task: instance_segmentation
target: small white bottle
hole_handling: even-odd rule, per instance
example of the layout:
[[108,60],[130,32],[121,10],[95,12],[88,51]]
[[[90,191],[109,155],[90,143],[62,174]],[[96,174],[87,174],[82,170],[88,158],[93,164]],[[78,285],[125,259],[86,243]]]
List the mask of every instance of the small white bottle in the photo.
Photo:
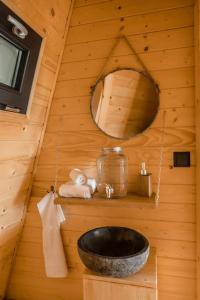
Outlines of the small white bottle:
[[152,174],[147,172],[145,164],[145,162],[142,162],[141,164],[141,168],[139,176],[138,190],[138,194],[142,196],[151,197],[152,193],[152,183],[151,176]]

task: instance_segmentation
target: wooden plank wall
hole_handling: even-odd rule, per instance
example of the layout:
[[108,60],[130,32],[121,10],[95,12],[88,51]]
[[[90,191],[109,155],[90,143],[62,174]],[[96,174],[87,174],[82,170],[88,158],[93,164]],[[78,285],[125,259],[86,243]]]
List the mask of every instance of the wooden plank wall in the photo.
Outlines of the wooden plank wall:
[[[197,296],[200,297],[200,120],[199,116],[200,112],[200,105],[199,101],[200,95],[200,85],[196,83],[195,88],[195,109],[196,131],[196,229],[197,251]],[[195,35],[194,33],[195,39],[195,82],[199,83],[200,75],[200,21],[200,2],[199,0],[195,2]]]
[[[32,192],[32,197],[8,292],[8,298],[17,300],[64,299],[82,300],[82,267],[76,249],[76,242],[80,234],[93,227],[105,225],[116,225],[127,226],[140,230],[148,237],[152,246],[157,248],[158,258],[158,278],[159,300],[196,300],[196,259],[195,214],[195,135],[194,112],[194,21],[193,17],[194,5],[193,0],[148,0],[144,1],[120,0],[77,0],[73,12],[65,49],[43,145]],[[148,168],[153,173],[154,191],[156,187],[161,136],[162,114],[166,110],[166,120],[164,144],[164,157],[161,182],[161,194],[159,206],[155,208],[140,206],[126,207],[121,202],[115,207],[86,205],[64,205],[67,221],[62,227],[62,231],[68,264],[71,268],[68,279],[49,279],[45,277],[42,253],[41,224],[36,207],[36,203],[54,181],[56,160],[55,147],[59,148],[58,168],[59,172],[59,182],[66,182],[70,168],[82,167],[88,175],[95,175],[95,160],[103,146],[122,145],[129,159],[129,190],[134,189],[135,179],[138,172],[139,164],[143,159],[147,162]],[[161,88],[160,111],[151,128],[141,135],[127,141],[120,142],[104,135],[94,124],[91,118],[89,109],[90,95],[90,86],[93,85],[119,32],[126,34]],[[130,51],[124,44],[120,44],[108,65],[107,70],[120,66],[136,66]],[[191,168],[172,168],[172,151],[191,151]]]
[[58,70],[61,52],[64,46],[64,35],[66,24],[66,20],[71,2],[70,0],[54,1],[41,1],[5,0],[4,2],[44,38],[41,57],[38,66],[37,75],[35,79],[35,85],[31,102],[27,116],[1,111],[0,112],[0,299],[3,299],[7,282],[14,251],[22,223],[26,200],[29,192],[33,168],[42,130],[44,126],[49,104],[52,97]]

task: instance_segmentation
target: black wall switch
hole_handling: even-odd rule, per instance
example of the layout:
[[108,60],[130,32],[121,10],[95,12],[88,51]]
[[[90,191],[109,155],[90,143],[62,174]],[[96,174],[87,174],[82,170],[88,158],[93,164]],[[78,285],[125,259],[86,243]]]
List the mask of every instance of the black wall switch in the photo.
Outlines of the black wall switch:
[[173,163],[174,167],[190,167],[190,152],[173,152]]

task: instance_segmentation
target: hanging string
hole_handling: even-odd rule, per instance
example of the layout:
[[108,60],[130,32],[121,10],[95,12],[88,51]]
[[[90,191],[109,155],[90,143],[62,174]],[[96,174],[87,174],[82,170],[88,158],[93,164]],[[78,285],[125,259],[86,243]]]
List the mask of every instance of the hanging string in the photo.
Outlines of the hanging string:
[[[58,141],[56,144],[56,149],[55,154],[56,158],[55,156],[55,163],[56,161],[55,166],[55,176],[54,185],[54,189],[55,193],[57,191],[58,179],[58,169],[59,157],[58,152],[59,154],[59,150]],[[59,137],[59,133],[58,131],[58,135]]]
[[116,48],[119,43],[121,39],[121,38],[118,37],[115,41],[115,42],[110,51],[105,61],[105,62],[102,67],[97,77],[96,82],[98,82],[104,73],[105,67],[107,64],[113,53],[115,48]]
[[155,84],[158,89],[158,85],[155,82],[150,72],[132,45],[129,40],[125,35],[119,35],[116,39],[105,61],[97,77],[96,82],[91,88],[92,88],[92,90],[95,88],[96,84],[105,74],[104,75],[105,68],[115,49],[121,40],[124,40],[125,42],[131,50],[137,59],[138,61],[141,65],[146,74]]
[[58,176],[59,166],[58,168],[59,162],[59,136],[61,131],[62,125],[62,117],[59,118],[58,126],[58,130],[56,142],[55,149],[55,168],[54,172],[55,176],[54,179],[54,183],[50,188],[51,192],[56,193],[57,193],[58,180]]
[[161,180],[161,176],[163,161],[164,142],[164,138],[165,130],[164,131],[165,125],[166,116],[166,112],[165,110],[163,111],[162,120],[161,133],[160,150],[160,154],[159,167],[158,171],[157,186],[156,194],[155,199],[156,206],[158,206],[159,201],[160,197],[160,188]]
[[132,45],[129,40],[124,34],[123,36],[122,34],[121,39],[123,39],[132,51],[135,56],[140,64],[142,65],[142,67],[146,73],[152,80],[153,81],[154,81],[151,75],[149,70],[147,68],[142,60]]

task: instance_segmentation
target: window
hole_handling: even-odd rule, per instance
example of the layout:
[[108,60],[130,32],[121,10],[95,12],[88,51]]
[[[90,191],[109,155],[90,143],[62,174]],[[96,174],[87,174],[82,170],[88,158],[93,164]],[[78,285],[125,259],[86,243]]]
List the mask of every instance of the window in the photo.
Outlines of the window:
[[42,40],[43,39],[18,17],[6,6],[0,1],[0,109],[17,112],[25,114],[27,109],[31,89],[40,48]]

